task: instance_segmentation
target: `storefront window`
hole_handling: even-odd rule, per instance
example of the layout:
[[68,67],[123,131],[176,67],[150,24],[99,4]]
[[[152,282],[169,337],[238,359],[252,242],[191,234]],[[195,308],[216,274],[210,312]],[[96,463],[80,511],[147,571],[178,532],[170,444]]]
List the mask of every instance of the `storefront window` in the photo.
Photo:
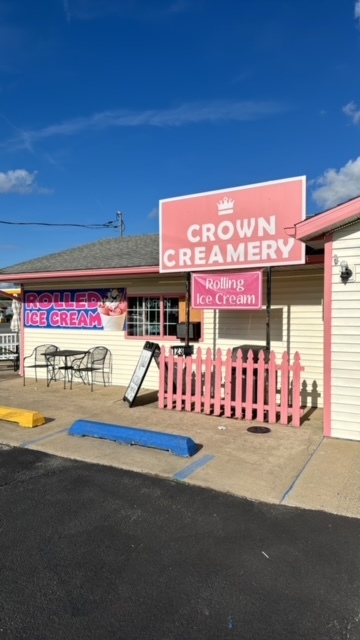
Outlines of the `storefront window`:
[[127,336],[142,336],[159,337],[176,336],[176,326],[179,321],[179,305],[180,299],[177,297],[169,297],[153,296],[145,297],[141,296],[137,297],[128,296],[127,326]]

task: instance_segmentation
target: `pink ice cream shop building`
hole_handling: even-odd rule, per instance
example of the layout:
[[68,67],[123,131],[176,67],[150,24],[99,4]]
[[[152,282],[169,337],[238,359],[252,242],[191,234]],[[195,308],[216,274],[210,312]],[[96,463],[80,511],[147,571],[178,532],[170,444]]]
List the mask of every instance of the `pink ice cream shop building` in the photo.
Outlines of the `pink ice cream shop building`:
[[[299,177],[161,200],[159,208],[159,234],[112,237],[0,269],[0,280],[21,286],[20,362],[40,344],[54,344],[60,349],[88,349],[102,344],[111,352],[111,366],[106,383],[119,386],[119,398],[128,386],[140,361],[147,362],[143,388],[158,391],[159,406],[165,410],[195,411],[228,417],[297,426],[316,408],[324,411],[324,436],[360,440],[360,197],[317,215],[306,217],[306,180]],[[141,357],[145,344],[152,357]]]

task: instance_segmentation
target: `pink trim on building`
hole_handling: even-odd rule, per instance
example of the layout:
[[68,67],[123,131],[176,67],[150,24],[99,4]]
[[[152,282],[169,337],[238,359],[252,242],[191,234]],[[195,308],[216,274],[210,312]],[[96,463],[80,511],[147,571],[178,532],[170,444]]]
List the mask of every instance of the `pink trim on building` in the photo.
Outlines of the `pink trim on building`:
[[[1,274],[1,278],[3,282],[22,282],[43,280],[74,279],[85,279],[89,278],[94,280],[110,277],[128,276],[131,277],[140,277],[144,275],[160,275],[159,266],[144,267],[117,269],[92,270],[62,271],[25,273],[19,274]],[[323,263],[322,255],[306,256],[306,264],[319,264]],[[166,278],[166,273],[161,275]]]
[[74,279],[83,279],[87,278],[94,279],[99,279],[107,277],[129,276],[133,277],[145,275],[159,274],[159,266],[155,266],[151,267],[142,267],[119,269],[88,270],[66,271],[43,272],[14,274],[1,274],[2,282],[19,282],[43,280]]
[[304,264],[324,264],[324,255],[320,254],[316,255],[310,255],[306,257],[306,263]]
[[323,430],[324,436],[331,437],[331,394],[332,372],[332,254],[333,242],[332,233],[325,238],[325,252],[324,275],[324,411]]
[[21,328],[20,333],[20,340],[19,349],[20,353],[19,370],[19,375],[23,376],[24,372],[24,368],[23,364],[24,360],[25,339],[24,324],[24,291],[22,287],[20,296],[21,306],[20,324]]
[[333,230],[345,224],[348,224],[360,218],[360,196],[335,207],[319,215],[314,216],[296,224],[292,227],[286,229],[288,235],[297,239],[305,241],[309,239]]

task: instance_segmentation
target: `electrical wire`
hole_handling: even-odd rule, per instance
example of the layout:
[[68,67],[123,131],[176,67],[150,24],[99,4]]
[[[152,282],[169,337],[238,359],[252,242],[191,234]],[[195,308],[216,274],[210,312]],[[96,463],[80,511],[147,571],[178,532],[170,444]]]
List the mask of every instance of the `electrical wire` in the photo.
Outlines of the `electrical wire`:
[[110,221],[110,222],[102,224],[96,224],[88,225],[84,224],[68,223],[58,223],[36,222],[17,222],[0,220],[0,224],[20,226],[36,226],[59,227],[78,227],[92,229],[103,229],[105,228],[118,229],[119,225],[115,222]]

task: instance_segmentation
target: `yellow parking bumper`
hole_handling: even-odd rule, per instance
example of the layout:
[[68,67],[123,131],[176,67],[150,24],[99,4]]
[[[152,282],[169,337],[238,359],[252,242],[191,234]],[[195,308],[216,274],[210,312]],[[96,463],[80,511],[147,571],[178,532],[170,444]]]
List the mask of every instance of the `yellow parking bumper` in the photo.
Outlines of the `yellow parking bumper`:
[[18,423],[21,427],[31,428],[45,424],[45,419],[43,415],[38,412],[29,410],[7,407],[0,407],[0,420],[9,421]]

